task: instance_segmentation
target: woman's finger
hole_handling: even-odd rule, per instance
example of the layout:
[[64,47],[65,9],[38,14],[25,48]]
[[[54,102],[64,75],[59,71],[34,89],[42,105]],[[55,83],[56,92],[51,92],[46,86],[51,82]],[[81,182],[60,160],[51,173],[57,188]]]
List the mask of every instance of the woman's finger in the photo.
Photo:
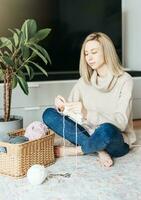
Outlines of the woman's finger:
[[62,101],[58,100],[57,101],[56,99],[55,104],[57,107],[61,107],[65,105],[64,104]]
[[61,101],[65,103],[66,102],[65,98],[60,95],[59,94],[56,98],[60,99]]

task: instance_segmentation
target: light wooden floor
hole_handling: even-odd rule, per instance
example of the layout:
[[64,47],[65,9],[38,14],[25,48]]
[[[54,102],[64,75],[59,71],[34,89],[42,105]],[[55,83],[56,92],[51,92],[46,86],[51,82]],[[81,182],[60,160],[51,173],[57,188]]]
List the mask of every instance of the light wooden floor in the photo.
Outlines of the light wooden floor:
[[141,119],[137,120],[135,120],[133,121],[133,125],[135,129],[141,129]]

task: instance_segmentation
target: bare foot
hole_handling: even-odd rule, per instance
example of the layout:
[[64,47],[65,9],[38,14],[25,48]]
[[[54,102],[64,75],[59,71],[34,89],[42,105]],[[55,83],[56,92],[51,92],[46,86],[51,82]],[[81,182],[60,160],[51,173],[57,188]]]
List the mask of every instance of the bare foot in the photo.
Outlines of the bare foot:
[[59,146],[55,146],[54,149],[54,153],[56,158],[66,156],[72,156],[79,155],[83,155],[83,153],[81,149],[81,147],[77,146],[79,147],[69,147]]
[[113,161],[109,154],[107,152],[103,151],[99,151],[98,153],[99,159],[100,162],[103,167],[111,167],[113,165]]

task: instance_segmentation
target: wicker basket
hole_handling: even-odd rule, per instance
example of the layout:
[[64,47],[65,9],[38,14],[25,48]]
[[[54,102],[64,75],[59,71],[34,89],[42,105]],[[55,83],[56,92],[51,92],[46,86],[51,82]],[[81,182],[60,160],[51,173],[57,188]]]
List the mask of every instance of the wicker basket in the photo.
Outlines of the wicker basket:
[[[22,177],[26,175],[27,171],[32,165],[36,164],[40,164],[46,166],[53,164],[55,160],[54,157],[53,142],[54,144],[54,133],[50,131],[49,132],[49,133],[43,137],[39,139],[19,144],[13,144],[2,142],[0,142],[0,147],[5,147],[7,152],[8,153],[0,153],[0,174],[7,175],[17,178],[18,178]],[[21,136],[24,135],[24,129],[20,129],[10,134],[17,136]]]

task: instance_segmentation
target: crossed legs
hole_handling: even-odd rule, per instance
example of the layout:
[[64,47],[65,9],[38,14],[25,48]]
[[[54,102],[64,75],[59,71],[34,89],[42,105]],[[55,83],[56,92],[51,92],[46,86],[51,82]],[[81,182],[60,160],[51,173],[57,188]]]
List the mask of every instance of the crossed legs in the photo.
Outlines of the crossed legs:
[[[99,157],[101,164],[107,167],[111,166],[113,163],[112,157],[119,157],[124,155],[128,153],[129,151],[129,146],[125,143],[124,142],[123,137],[119,129],[113,125],[109,123],[105,123],[100,125],[94,132],[91,136],[88,133],[83,127],[77,124],[66,116],[64,116],[56,111],[57,110],[53,108],[49,108],[44,111],[43,116],[43,120],[46,125],[55,132],[69,141],[77,146],[76,148],[72,147],[66,147],[65,150],[65,155],[76,155],[76,151],[78,155],[88,154],[96,152],[98,152]],[[56,156],[63,156],[64,154],[64,148],[62,147],[55,147],[55,152]],[[77,140],[76,137],[76,125],[77,127]]]

